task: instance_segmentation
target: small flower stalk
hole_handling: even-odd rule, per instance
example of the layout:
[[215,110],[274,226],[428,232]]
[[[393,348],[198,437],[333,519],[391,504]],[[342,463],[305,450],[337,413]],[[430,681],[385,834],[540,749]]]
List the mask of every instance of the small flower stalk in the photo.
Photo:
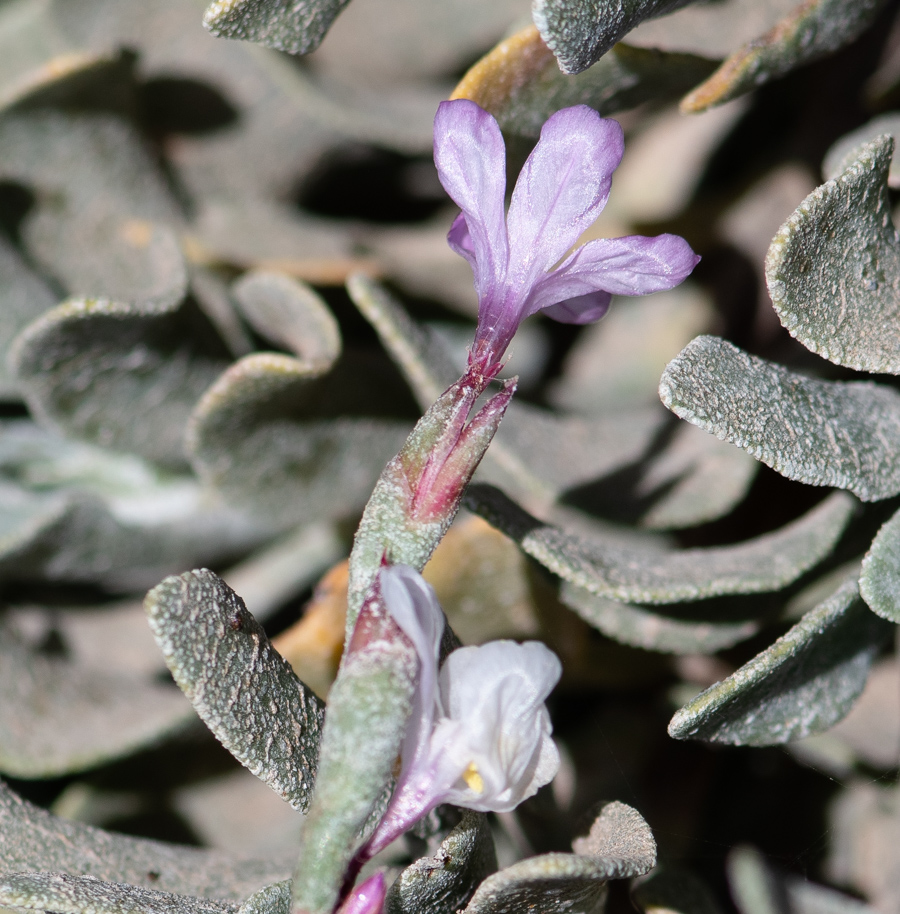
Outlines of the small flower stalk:
[[448,235],[448,244],[471,264],[479,305],[478,325],[468,367],[475,377],[493,378],[502,367],[501,360],[521,321],[539,311],[561,322],[580,324],[596,321],[608,311],[612,295],[642,295],[675,287],[688,276],[699,260],[684,239],[670,234],[593,240],[568,253],[607,204],[613,174],[625,151],[621,125],[584,105],[559,110],[545,122],[539,141],[520,172],[506,213],[505,143],[496,120],[471,100],[457,99],[440,104],[434,126],[434,158],[442,185],[461,210]]

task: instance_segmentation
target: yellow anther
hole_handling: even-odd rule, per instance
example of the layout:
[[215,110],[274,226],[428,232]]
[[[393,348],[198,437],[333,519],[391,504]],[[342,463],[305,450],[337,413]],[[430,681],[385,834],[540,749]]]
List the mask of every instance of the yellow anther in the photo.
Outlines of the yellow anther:
[[470,789],[471,789],[477,794],[482,794],[484,790],[484,783],[483,779],[479,773],[475,762],[471,762],[463,773],[462,778]]

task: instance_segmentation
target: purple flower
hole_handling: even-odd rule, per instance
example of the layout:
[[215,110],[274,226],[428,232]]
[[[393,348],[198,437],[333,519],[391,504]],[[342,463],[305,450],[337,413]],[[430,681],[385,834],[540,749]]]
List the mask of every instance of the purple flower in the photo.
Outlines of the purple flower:
[[440,103],[434,126],[434,158],[442,185],[461,210],[448,235],[449,246],[471,263],[479,303],[478,327],[468,362],[476,372],[491,378],[499,369],[501,359],[521,321],[540,310],[558,321],[580,324],[598,320],[607,312],[612,294],[641,295],[672,288],[684,280],[699,260],[682,237],[666,234],[655,237],[633,236],[591,241],[566,256],[584,230],[594,222],[608,200],[612,174],[623,155],[623,131],[618,123],[583,105],[559,110],[544,123],[539,141],[523,167],[513,191],[509,211],[505,213],[505,146],[498,124],[492,116],[470,100],[461,99]]
[[391,802],[361,856],[367,858],[378,852],[436,806],[445,802],[481,811],[509,811],[555,777],[560,759],[551,735],[551,723],[544,702],[561,675],[560,661],[540,642],[494,641],[479,647],[464,647],[450,653],[438,674],[438,659],[445,618],[432,589],[415,570],[402,564],[381,569],[380,582],[385,607],[399,627],[414,645],[420,662],[419,685],[401,755],[402,767]]

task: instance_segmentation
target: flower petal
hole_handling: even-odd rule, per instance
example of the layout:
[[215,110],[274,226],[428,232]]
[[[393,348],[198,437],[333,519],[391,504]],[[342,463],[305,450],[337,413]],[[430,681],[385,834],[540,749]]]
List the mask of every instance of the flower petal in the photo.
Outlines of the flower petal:
[[474,246],[472,240],[464,214],[461,212],[454,221],[447,235],[447,241],[452,250],[466,259],[474,271],[477,270]]
[[[508,259],[508,247],[504,211],[506,181],[505,146],[499,127],[492,116],[470,100],[459,99],[440,103],[434,122],[434,158],[440,181],[449,195],[460,208],[468,230],[474,259],[467,257],[473,265],[476,289],[480,298],[504,280]],[[454,241],[448,238],[455,251]]]
[[514,189],[507,219],[510,248],[509,281],[526,289],[560,260],[588,226],[594,222],[608,199],[612,174],[622,158],[624,143],[623,130],[616,121],[602,118],[593,108],[580,105],[558,111],[547,120],[542,129],[540,139],[522,169]]
[[404,767],[408,767],[423,752],[431,731],[436,697],[436,684],[440,645],[445,623],[444,616],[433,590],[423,577],[410,566],[399,564],[382,568],[380,578],[383,600],[390,614],[407,637],[413,642],[420,661],[420,680],[402,751]]
[[604,291],[596,291],[564,300],[558,303],[547,306],[541,310],[546,316],[563,323],[580,325],[598,321],[606,314],[609,309],[612,297],[611,293]]

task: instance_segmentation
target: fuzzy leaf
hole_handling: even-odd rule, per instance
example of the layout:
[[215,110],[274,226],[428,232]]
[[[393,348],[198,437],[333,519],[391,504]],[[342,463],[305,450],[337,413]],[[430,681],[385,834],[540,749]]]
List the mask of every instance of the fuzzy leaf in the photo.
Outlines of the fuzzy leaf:
[[81,771],[127,755],[156,742],[192,719],[191,709],[178,692],[151,679],[124,672],[109,672],[81,666],[67,658],[33,652],[10,632],[4,630],[0,650],[0,771],[18,778],[51,778]]
[[656,845],[648,825],[635,810],[619,801],[606,805],[592,827],[590,836],[574,841],[575,854],[554,853],[525,859],[487,878],[481,885],[465,910],[465,914],[513,914],[528,910],[538,910],[546,914],[595,914],[605,894],[605,883],[611,879],[631,878],[649,871],[656,864]]
[[342,383],[330,375],[321,378],[318,366],[275,353],[258,353],[243,358],[228,369],[205,394],[191,417],[187,445],[195,470],[206,483],[221,491],[226,500],[277,527],[285,528],[313,517],[326,519],[350,515],[363,506],[383,466],[401,446],[409,426],[396,420],[334,415]]
[[183,435],[190,411],[227,363],[215,339],[192,332],[191,326],[197,319],[191,308],[145,307],[105,300],[73,299],[57,307],[31,325],[18,337],[9,361],[29,407],[41,421],[72,436],[118,450],[129,451],[165,464],[179,466],[184,464]]
[[731,546],[677,550],[654,547],[625,546],[616,535],[585,539],[535,519],[497,489],[477,484],[467,493],[467,505],[512,538],[531,557],[564,580],[591,593],[620,601],[659,604],[698,600],[717,595],[767,592],[781,589],[823,559],[831,551],[854,512],[854,500],[843,493],[835,493],[799,519],[777,531]]
[[0,310],[0,398],[16,399],[18,394],[16,382],[10,375],[6,362],[7,353],[16,335],[27,325],[57,304],[57,298],[47,284],[29,268],[12,245],[0,237],[0,298],[4,306]]
[[532,11],[535,24],[544,40],[556,57],[563,74],[579,74],[595,63],[626,34],[643,20],[664,14],[689,4],[694,0],[534,0]]
[[496,871],[497,863],[489,824],[485,814],[463,809],[461,822],[447,835],[434,855],[421,858],[405,869],[390,888],[385,905],[385,914],[456,914],[469,900],[479,884],[490,874]]
[[219,852],[169,844],[117,834],[59,818],[23,800],[0,781],[0,864],[6,872],[48,871],[77,873],[111,882],[139,885],[159,891],[228,901],[239,902],[262,886],[290,875],[290,865],[282,861],[241,859]]
[[502,42],[469,71],[454,91],[452,98],[470,98],[493,115],[505,132],[537,139],[544,122],[554,113],[564,107],[587,104],[606,117],[648,102],[658,103],[677,96],[707,77],[715,68],[716,62],[693,55],[617,44],[595,64],[578,76],[568,76],[560,71],[556,60],[536,29],[532,25]]
[[749,42],[732,54],[708,80],[684,98],[681,105],[683,111],[697,113],[735,98],[810,61],[826,55],[850,43],[863,32],[874,19],[885,0],[807,0],[764,35]]
[[58,912],[58,914],[169,914],[174,910],[184,914],[234,914],[238,910],[236,905],[206,899],[174,894],[120,883],[105,882],[92,876],[41,872],[37,873],[13,873],[0,875],[0,903],[33,910]]
[[239,908],[237,914],[290,914],[291,908],[291,880],[285,880],[264,887],[247,899]]
[[766,259],[766,282],[780,321],[806,348],[835,363],[862,371],[900,374],[900,238],[891,220],[887,181],[894,145],[890,136],[882,136],[865,145],[845,171],[810,194],[775,235]]
[[215,36],[259,43],[278,50],[297,55],[309,53],[318,47],[333,21],[349,0],[296,0],[289,4],[276,0],[216,0],[208,8],[204,16],[204,25]]
[[243,276],[233,286],[233,294],[244,316],[258,333],[289,350],[317,373],[323,373],[331,368],[341,351],[340,333],[337,322],[320,297],[308,286],[284,274],[252,270]]
[[707,607],[703,604],[691,604],[683,608],[676,614],[663,614],[645,607],[624,603],[591,593],[564,581],[560,589],[559,599],[567,606],[608,637],[622,643],[648,650],[677,654],[710,653],[730,647],[753,636],[760,629],[760,624],[752,619],[729,618],[721,606]]
[[419,663],[411,643],[404,639],[379,637],[375,634],[369,642],[345,653],[338,676],[329,693],[327,725],[324,730],[319,755],[319,771],[313,800],[302,827],[299,859],[293,885],[293,905],[305,914],[332,914],[350,861],[368,824],[375,827],[373,812],[385,797],[414,702]]
[[869,611],[860,598],[856,580],[851,578],[827,600],[811,611],[775,643],[723,681],[707,689],[676,713],[669,726],[669,734],[676,739],[693,739],[737,745],[776,745],[826,730],[846,715],[865,685],[871,665],[893,628]]
[[880,529],[863,561],[860,583],[860,591],[863,598],[870,608],[881,617],[895,623],[900,622],[900,511],[891,517]]
[[660,398],[675,414],[745,450],[786,477],[807,483],[849,489],[865,501],[879,500],[900,493],[900,463],[894,458],[900,450],[900,395],[895,390],[869,382],[831,382],[811,379],[746,353],[726,341],[704,335],[694,340],[668,365],[660,381]]
[[[900,114],[891,113],[876,117],[859,128],[843,136],[832,145],[823,159],[822,172],[826,182],[836,179],[856,163],[864,147],[883,135],[891,135],[895,140],[895,151],[897,139],[900,134]],[[895,157],[892,157],[887,179],[888,186],[892,188],[900,187],[900,161],[895,162]]]
[[174,677],[208,727],[234,756],[296,809],[306,811],[315,774],[324,709],[319,699],[298,679],[287,662],[273,648],[261,626],[246,609],[242,601],[215,573],[197,570],[166,579],[146,596],[145,604],[151,627]]

